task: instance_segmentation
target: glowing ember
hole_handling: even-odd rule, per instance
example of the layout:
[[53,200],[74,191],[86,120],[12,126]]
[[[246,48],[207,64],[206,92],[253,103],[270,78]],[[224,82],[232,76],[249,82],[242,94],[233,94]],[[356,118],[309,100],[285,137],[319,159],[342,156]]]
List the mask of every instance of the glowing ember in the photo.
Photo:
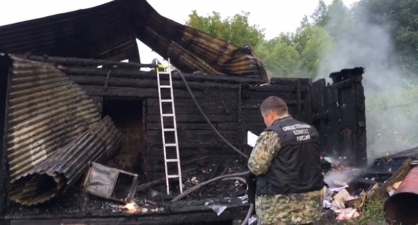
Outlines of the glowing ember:
[[128,213],[133,213],[137,212],[137,206],[136,208],[135,203],[127,203],[125,206],[126,209],[128,209]]

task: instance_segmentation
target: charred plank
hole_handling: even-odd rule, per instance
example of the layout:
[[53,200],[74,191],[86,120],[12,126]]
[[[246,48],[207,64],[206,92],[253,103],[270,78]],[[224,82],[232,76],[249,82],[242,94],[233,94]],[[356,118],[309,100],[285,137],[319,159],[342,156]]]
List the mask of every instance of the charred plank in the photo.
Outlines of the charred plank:
[[[178,107],[176,103],[175,111],[177,115],[192,114],[200,114],[199,108],[191,106],[187,107]],[[201,106],[204,113],[207,114],[215,114],[228,115],[225,111],[223,107],[205,107]],[[147,113],[150,115],[159,115],[160,113],[160,107],[158,106],[151,106],[147,108]],[[163,105],[163,113],[172,113],[172,111],[171,107]],[[236,114],[237,113],[237,109],[236,108],[231,112]]]
[[[186,115],[177,115],[176,118],[178,123],[187,122],[206,122],[205,118],[200,114],[190,114]],[[207,114],[208,118],[213,122],[230,122],[237,121],[237,115],[233,115],[215,114]],[[147,118],[149,122],[160,122],[160,116],[158,115],[149,115],[148,118]]]
[[[179,131],[190,130],[212,130],[212,129],[208,123],[202,122],[204,123],[177,123],[177,128]],[[147,130],[161,130],[161,123],[148,123],[147,126]],[[166,126],[172,127],[173,125],[173,123],[165,123]],[[214,125],[216,125],[215,123]]]
[[[238,83],[243,83],[258,84],[261,82],[259,79],[255,79],[236,77],[211,76],[189,74],[184,74],[185,79],[188,81],[199,81],[201,82],[208,81]],[[136,69],[118,68],[111,70],[110,77],[123,77],[140,78],[147,79],[151,78],[156,77],[156,73],[151,71],[140,71]],[[109,69],[95,68],[71,67],[65,68],[59,68],[67,74],[70,75],[90,75],[107,76]],[[172,80],[182,80],[179,74],[173,71],[172,76]],[[165,79],[163,76],[160,78]]]
[[[128,87],[109,87],[105,90],[104,87],[96,86],[82,86],[82,89],[86,91],[90,95],[94,96],[115,97],[128,97],[143,98],[158,97],[158,89],[146,88],[141,89]],[[178,90],[174,90],[174,98],[190,98],[190,94],[186,91]],[[202,98],[202,92],[196,92],[192,94],[194,94],[196,98]],[[163,98],[169,98],[170,96],[168,92],[163,92],[162,95]]]
[[[275,93],[278,92],[278,93],[283,92],[293,92],[297,91],[298,86],[298,82],[293,83],[295,84],[289,85],[278,85],[262,86],[258,87],[252,86],[249,87],[249,90],[253,92],[259,92],[267,94]],[[308,90],[308,85],[305,85],[301,84],[300,87],[300,91],[303,92],[307,92]]]
[[310,81],[310,78],[271,78],[270,80],[270,84],[275,85],[294,85],[299,81],[300,81],[302,85],[309,85]]
[[[244,100],[243,99],[242,108],[243,109],[259,109],[259,107],[261,103],[264,99],[265,98],[257,98],[259,99],[252,98],[254,99]],[[297,105],[297,101],[295,100],[284,100],[288,106],[295,105]],[[300,102],[302,103],[305,102],[301,100]]]
[[[201,100],[201,102],[198,102],[199,104],[202,108],[217,107],[217,108],[222,107],[222,104],[220,100],[218,99],[212,99],[212,101],[206,101],[208,100],[205,95],[202,97],[206,99],[205,100]],[[197,109],[197,108],[193,100],[191,99],[183,99],[180,101],[175,101],[176,108],[177,107],[192,107]],[[147,101],[147,106],[150,107],[159,107],[159,102],[158,98],[148,98]],[[227,106],[230,109],[234,109],[238,108],[238,104],[232,104]]]
[[220,130],[230,130],[239,131],[240,129],[240,127],[239,127],[241,123],[235,122],[220,122],[218,123],[217,124],[217,128]]
[[[107,77],[97,76],[70,75],[69,78],[75,82],[80,85],[103,86],[106,84],[111,87],[125,87],[148,88],[157,88],[158,86],[156,74],[154,77],[151,76],[145,79],[143,78],[130,78],[112,77],[110,74],[108,80],[105,78]],[[189,87],[193,90],[194,89],[211,88],[221,88],[224,90],[232,89],[234,90],[238,89],[238,86],[234,84],[229,84],[210,82],[188,82]],[[172,84],[174,89],[187,89],[183,81],[173,81]],[[163,78],[163,76],[160,77]]]

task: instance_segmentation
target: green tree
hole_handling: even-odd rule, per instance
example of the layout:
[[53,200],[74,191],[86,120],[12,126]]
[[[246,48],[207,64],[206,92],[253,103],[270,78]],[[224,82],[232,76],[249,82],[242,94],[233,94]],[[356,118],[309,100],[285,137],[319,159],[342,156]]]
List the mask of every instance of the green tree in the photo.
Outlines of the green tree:
[[304,75],[310,77],[314,77],[318,74],[318,70],[321,63],[321,59],[323,55],[328,53],[332,48],[332,39],[328,32],[324,28],[317,26],[310,25],[302,33],[305,37],[306,42],[303,43],[303,48],[300,53],[301,63],[301,67]]
[[358,11],[368,16],[371,21],[379,25],[389,27],[391,30],[395,44],[395,48],[397,51],[399,56],[397,60],[400,68],[405,72],[414,74],[418,72],[418,5],[415,0],[361,0],[357,6]]
[[345,6],[342,0],[334,0],[331,4],[327,6],[327,10],[325,14],[322,18],[321,26],[325,28],[331,36],[335,39],[337,39],[348,34],[352,24],[352,14],[349,8]]
[[257,52],[271,77],[272,76],[284,76],[307,77],[315,77],[318,71],[322,56],[332,48],[332,39],[328,33],[324,28],[309,23],[307,17],[304,17],[300,25],[295,33],[282,34],[278,37],[264,42],[257,48]]
[[300,55],[291,42],[289,44],[289,39],[284,36],[276,38],[266,41],[262,42],[257,49],[257,53],[260,58],[263,62],[269,76],[278,76],[282,77],[291,76],[295,76],[294,72],[299,70],[300,64]]
[[249,46],[255,47],[263,40],[264,36],[264,30],[259,28],[258,25],[249,25],[248,18],[251,13],[245,12],[235,15],[231,18],[222,19],[221,15],[217,12],[213,12],[211,15],[205,16],[198,15],[195,9],[189,16],[187,22],[186,20],[186,25],[204,32],[229,42],[230,43],[240,46],[251,45]]
[[328,23],[329,19],[327,15],[328,9],[328,8],[324,1],[322,0],[320,0],[317,7],[312,15],[310,16],[313,21],[313,23],[314,25],[323,27]]
[[[332,40],[325,29],[315,24],[311,24],[306,16],[302,19],[300,25],[294,33],[282,33],[277,37],[270,40],[264,40],[264,30],[260,29],[257,25],[250,25],[248,21],[249,13],[244,12],[236,15],[231,18],[222,19],[221,14],[214,12],[206,17],[198,15],[196,11],[192,11],[186,24],[189,26],[207,33],[211,35],[222,39],[239,46],[249,45],[255,48],[257,54],[262,61],[269,75],[274,76],[314,77],[316,76],[322,55],[331,47]],[[323,5],[324,4],[321,0],[316,19],[325,21],[323,18],[327,12]]]

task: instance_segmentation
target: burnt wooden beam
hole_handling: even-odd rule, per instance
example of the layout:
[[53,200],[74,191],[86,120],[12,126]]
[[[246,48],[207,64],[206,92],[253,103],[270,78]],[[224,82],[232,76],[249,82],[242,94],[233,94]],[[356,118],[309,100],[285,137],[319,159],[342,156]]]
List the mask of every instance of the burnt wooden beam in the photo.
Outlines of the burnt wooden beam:
[[295,92],[299,87],[301,92],[308,92],[309,88],[309,86],[307,85],[302,85],[301,82],[295,82],[295,84],[291,85],[274,85],[257,87],[253,86],[250,86],[249,89],[252,92],[262,93],[269,94],[273,94],[273,96],[275,92]]
[[[212,128],[206,122],[202,122],[200,123],[177,123],[177,129],[180,130],[212,130]],[[212,124],[219,130],[233,130],[238,131],[241,123],[237,122],[219,122]],[[147,130],[161,130],[161,123],[157,123],[153,122],[155,123],[148,123],[147,126]],[[168,126],[166,127],[172,126],[173,123],[164,123]]]
[[229,130],[240,131],[240,132],[242,131],[240,127],[241,127],[242,121],[237,121],[239,122],[218,122],[217,125],[218,130]]
[[[188,114],[186,115],[177,115],[175,120],[179,123],[186,122],[206,122],[205,118],[200,114]],[[211,122],[230,122],[237,121],[237,115],[214,114],[213,114],[208,114],[207,116]],[[160,115],[149,115],[148,118],[148,122],[160,122]]]
[[[202,111],[203,110],[205,114],[219,114],[228,115],[232,113],[235,114],[237,113],[237,109],[235,109],[229,110],[229,113],[225,113],[225,109],[222,107],[202,107]],[[177,103],[175,109],[177,115],[188,114],[200,114],[199,108],[191,106],[187,107],[179,107],[178,108]],[[148,109],[148,114],[151,115],[159,115],[160,113],[160,108],[157,106],[149,106]],[[166,111],[164,107],[169,107],[164,105],[163,106],[163,112],[166,113],[172,113],[172,109],[167,110]]]
[[[217,137],[214,136],[207,138],[192,138],[194,139],[186,138],[182,138],[178,141],[180,149],[195,149],[195,151],[197,151],[196,149],[219,148],[227,147],[228,145],[226,144],[216,136]],[[162,149],[162,146],[161,135],[158,136],[154,136],[152,143],[147,146],[147,148],[151,148]],[[239,139],[236,135],[235,137],[225,137],[228,141],[234,145],[239,143]]]
[[[198,102],[199,104],[202,108],[217,107],[222,107],[222,103],[217,99],[210,101],[205,97],[207,96],[202,96],[206,99],[202,101],[204,102]],[[197,107],[192,99],[183,99],[180,101],[176,101],[175,103],[176,107],[192,107],[197,109]],[[148,107],[159,107],[159,102],[158,98],[148,98],[146,102]],[[231,104],[233,105],[228,105],[229,109],[237,109],[239,105],[235,104]]]
[[[201,122],[203,123],[177,123],[177,130],[181,130],[179,131],[186,130],[212,130],[212,128],[205,122]],[[147,126],[147,130],[161,130],[161,123],[157,123],[155,122],[153,123],[148,123]],[[170,127],[174,124],[172,123],[165,123],[167,127]],[[217,127],[217,124],[214,124],[215,127]]]
[[[202,149],[206,151],[205,149],[216,149],[231,148],[221,140],[218,138],[207,139],[203,139],[193,140],[183,140],[186,142],[183,142],[179,140],[179,143],[180,151],[183,151],[180,149],[192,149],[196,151],[196,149]],[[147,152],[151,151],[148,149],[156,149],[160,150],[162,149],[162,145],[161,136],[157,137],[153,136],[156,140],[152,143],[148,145],[147,146]],[[234,145],[239,144],[239,142],[238,137],[233,139],[226,139]]]
[[[199,165],[208,161],[213,158],[218,158],[222,157],[223,158],[236,155],[238,156],[236,152],[233,152],[230,148],[224,147],[199,148],[196,147],[194,148],[180,148],[181,162],[182,165]],[[159,163],[164,161],[164,156],[162,152],[162,148],[158,148],[158,152],[156,147],[148,149],[151,151],[150,154],[149,159],[154,162],[150,166],[154,168],[165,168],[164,163]],[[182,168],[182,171],[185,171],[186,168]],[[169,164],[175,167],[175,164]],[[204,155],[204,157],[201,156]]]
[[277,85],[294,85],[298,82],[300,81],[302,85],[309,85],[310,81],[310,79],[308,78],[271,78],[270,81],[270,83],[272,86]]
[[[158,97],[158,89],[148,88],[144,88],[120,87],[109,87],[105,90],[104,87],[96,86],[81,86],[84,91],[89,95],[93,96],[114,97],[122,97],[143,98],[147,98]],[[190,98],[190,94],[186,91],[175,89],[174,92],[174,98]],[[169,92],[162,92],[162,98],[169,98],[170,96]],[[196,92],[192,94],[194,94],[196,98],[202,98],[202,92]]]
[[[96,76],[74,75],[69,75],[68,77],[75,82],[80,85],[99,86],[106,86],[105,85],[112,87],[125,87],[148,88],[153,88],[157,89],[158,85],[156,74],[155,76],[150,76],[146,79],[142,78],[134,78],[112,77],[109,72],[109,77]],[[230,90],[228,89],[237,90],[239,85],[234,84],[230,84],[210,82],[188,82],[189,87],[193,90],[194,89],[213,88],[218,88],[222,90]],[[172,84],[174,89],[187,89],[183,81],[173,81]],[[163,75],[160,76],[163,78]]]
[[[200,82],[209,81],[218,82],[237,83],[241,83],[258,84],[262,82],[257,79],[253,79],[237,77],[215,76],[202,75],[190,74],[184,74],[185,79],[189,82],[192,81],[202,81]],[[118,68],[116,69],[111,69],[110,77],[126,77],[147,79],[151,78],[156,77],[156,73],[152,71],[142,71],[135,69]],[[67,67],[65,68],[59,68],[68,75],[96,75],[105,77],[110,69],[102,68],[94,68],[72,67]],[[180,75],[174,71],[172,73],[172,79],[181,81],[182,80]],[[168,77],[164,76],[160,76],[162,80],[168,80]]]
[[338,83],[335,83],[330,86],[332,88],[337,89],[345,87],[349,87],[355,83],[361,82],[362,78],[362,76],[358,76],[347,80],[342,81]]
[[98,65],[107,66],[121,67],[132,68],[154,68],[158,66],[154,64],[144,64],[133,62],[121,62],[108,60],[92,59],[71,58],[71,57],[65,58],[67,57],[59,57],[43,56],[39,56],[31,55],[27,57],[27,58],[31,60],[44,62],[56,64],[75,65],[84,66],[100,66]]
[[[208,137],[217,137],[215,132],[212,130],[185,130],[178,134],[179,140],[180,138],[189,137],[199,137],[203,138]],[[229,136],[237,136],[238,132],[232,131],[224,130],[222,131],[218,131],[227,138]],[[161,131],[148,130],[147,133],[148,136],[152,136],[153,135],[162,137],[161,136]]]
[[[240,134],[239,137],[240,146],[240,150],[243,151],[243,146],[246,144],[244,144],[246,141],[246,134],[244,133],[242,121],[242,85],[239,86],[238,95],[238,121],[239,125],[238,129]],[[234,126],[233,125],[235,124],[228,124],[226,127],[229,129]],[[224,128],[224,124],[223,125],[222,123],[221,128]],[[219,128],[219,125],[218,126]]]
[[299,79],[297,82],[297,86],[296,90],[297,94],[297,119],[300,119],[301,118],[302,104],[301,87],[301,83]]
[[[180,157],[181,161],[182,168],[182,172],[188,172],[192,171],[188,168],[192,164],[194,165],[199,163],[199,161],[202,162],[206,161],[208,159],[208,155],[201,156],[201,155],[196,154],[192,154],[187,157],[183,156]],[[164,162],[163,154],[160,150],[159,152],[152,155],[151,157],[154,157],[154,162]],[[158,163],[152,165],[153,168],[158,170],[160,169],[164,169],[166,164],[162,163]],[[175,164],[168,164],[168,168],[173,169],[177,169],[177,165]]]
[[[254,100],[250,99],[252,100],[245,100],[240,104],[242,104],[241,108],[244,109],[256,109],[258,110],[261,103],[264,99],[258,99]],[[284,100],[288,106],[292,105],[296,105],[297,103],[297,101],[295,100]],[[301,103],[304,103],[304,101],[301,101]]]
[[297,100],[297,96],[295,92],[296,91],[289,92],[291,91],[277,91],[275,92],[250,92],[250,98],[248,99],[257,99],[261,102],[268,97],[272,96],[276,96],[281,98],[284,100]]

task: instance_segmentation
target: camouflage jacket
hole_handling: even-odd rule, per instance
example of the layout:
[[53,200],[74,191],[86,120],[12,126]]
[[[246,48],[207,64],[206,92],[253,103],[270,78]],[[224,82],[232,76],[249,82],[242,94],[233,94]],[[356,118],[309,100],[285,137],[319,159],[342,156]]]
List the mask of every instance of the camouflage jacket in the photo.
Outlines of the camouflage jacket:
[[[256,213],[262,224],[303,224],[315,222],[320,220],[324,195],[322,190],[305,193],[269,196],[257,196],[255,201]],[[281,147],[278,135],[273,131],[263,131],[260,135],[248,161],[248,166],[251,172],[255,175],[261,175],[267,172],[273,160],[277,155]]]

